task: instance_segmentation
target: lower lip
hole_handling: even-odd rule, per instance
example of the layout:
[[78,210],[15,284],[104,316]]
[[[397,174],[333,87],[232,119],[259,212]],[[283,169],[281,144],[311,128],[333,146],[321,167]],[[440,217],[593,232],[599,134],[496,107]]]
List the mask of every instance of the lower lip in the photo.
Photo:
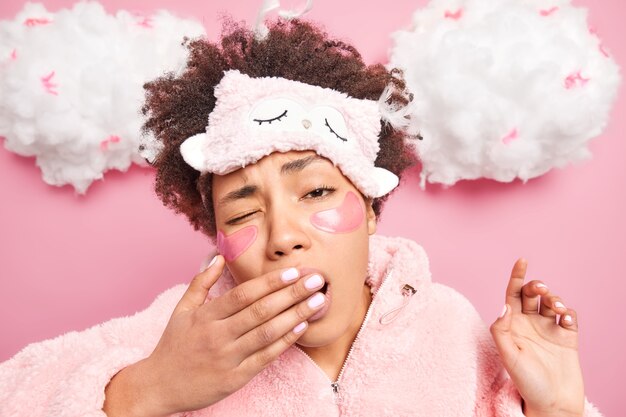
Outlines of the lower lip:
[[307,320],[310,322],[316,321],[320,319],[326,314],[330,307],[332,296],[331,298],[331,293],[330,288],[329,286],[325,295],[326,300],[322,308]]

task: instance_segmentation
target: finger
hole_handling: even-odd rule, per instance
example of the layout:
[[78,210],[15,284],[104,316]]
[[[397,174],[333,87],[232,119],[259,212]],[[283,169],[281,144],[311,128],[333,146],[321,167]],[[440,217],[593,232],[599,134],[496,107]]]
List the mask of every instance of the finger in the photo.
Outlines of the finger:
[[239,368],[241,369],[251,378],[256,375],[278,358],[279,356],[296,342],[308,327],[308,323],[304,321],[285,333],[282,337],[271,344],[259,350],[248,356],[240,363]]
[[[322,288],[325,282],[322,276],[318,273],[306,275],[293,284],[272,293],[266,295],[241,311],[227,318],[229,322],[228,328],[232,330],[232,335],[237,338],[252,330],[257,328],[262,324],[274,318],[295,304],[300,302],[310,296],[318,290]],[[304,320],[309,316],[303,313],[309,312],[300,310],[301,314],[299,322]]]
[[206,269],[195,276],[175,308],[174,312],[186,311],[200,307],[204,304],[209,291],[221,275],[225,264],[224,259],[221,255],[216,255]]
[[541,297],[540,314],[543,316],[553,318],[558,314],[564,314],[567,310],[560,297],[552,294],[546,294],[548,295]]
[[325,302],[325,297],[321,292],[317,292],[312,296],[266,322],[251,330],[239,338],[236,342],[237,348],[243,357],[247,357],[273,343],[295,328],[298,324],[306,321],[324,306]]
[[510,306],[513,312],[520,312],[522,307],[521,290],[524,282],[527,266],[527,261],[523,258],[519,258],[516,262],[513,267],[508,285],[506,291],[505,303]]
[[529,282],[522,287],[522,312],[526,314],[539,314],[539,306],[540,296],[547,294],[549,290],[547,286],[538,280],[534,280]]
[[578,331],[578,325],[577,314],[575,310],[571,309],[567,309],[567,310],[560,318],[559,323],[563,328],[574,331]]
[[233,315],[243,310],[265,296],[293,284],[301,275],[300,271],[296,268],[286,268],[269,272],[265,274],[242,283],[229,290],[222,295],[212,300],[211,311],[215,319],[224,319]]
[[519,353],[519,349],[515,343],[512,336],[511,329],[512,314],[511,307],[506,303],[502,314],[489,328],[503,363],[507,369],[512,369],[517,359]]

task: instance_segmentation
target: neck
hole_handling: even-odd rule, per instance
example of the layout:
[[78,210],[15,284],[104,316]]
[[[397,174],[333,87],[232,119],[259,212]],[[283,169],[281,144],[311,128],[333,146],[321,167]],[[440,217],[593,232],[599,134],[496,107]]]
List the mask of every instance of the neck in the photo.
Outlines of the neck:
[[356,336],[359,331],[372,300],[371,288],[367,285],[363,285],[361,301],[354,315],[354,319],[344,334],[331,344],[318,347],[312,347],[298,346],[305,352],[321,367],[332,381],[336,381]]

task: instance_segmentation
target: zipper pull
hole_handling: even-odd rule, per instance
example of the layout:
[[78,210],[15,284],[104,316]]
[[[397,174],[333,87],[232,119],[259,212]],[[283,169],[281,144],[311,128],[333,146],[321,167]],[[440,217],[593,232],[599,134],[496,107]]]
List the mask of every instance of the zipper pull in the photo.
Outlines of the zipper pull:
[[335,382],[331,383],[332,390],[334,395],[333,396],[335,405],[340,403],[339,398],[339,384],[338,382]]
[[[415,288],[408,284],[405,284],[402,288],[402,292],[404,299],[403,304],[382,315],[379,320],[379,323],[385,325],[393,321],[398,315],[401,310],[407,305],[410,300],[410,297],[415,294],[416,290]],[[384,319],[391,314],[394,314],[387,320]]]

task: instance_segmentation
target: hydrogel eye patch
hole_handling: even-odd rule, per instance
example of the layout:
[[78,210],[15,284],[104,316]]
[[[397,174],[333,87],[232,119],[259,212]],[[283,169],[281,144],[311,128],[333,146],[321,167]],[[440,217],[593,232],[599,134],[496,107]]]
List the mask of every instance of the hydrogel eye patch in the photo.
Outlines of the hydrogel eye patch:
[[346,195],[342,204],[338,207],[318,212],[312,215],[310,219],[313,226],[320,230],[332,233],[345,233],[350,232],[358,228],[364,220],[365,216],[364,208],[356,195],[350,191]]
[[258,232],[257,226],[251,225],[243,228],[227,236],[222,231],[218,231],[217,238],[217,248],[219,253],[223,255],[226,261],[230,262],[236,259],[252,245],[256,239]]

